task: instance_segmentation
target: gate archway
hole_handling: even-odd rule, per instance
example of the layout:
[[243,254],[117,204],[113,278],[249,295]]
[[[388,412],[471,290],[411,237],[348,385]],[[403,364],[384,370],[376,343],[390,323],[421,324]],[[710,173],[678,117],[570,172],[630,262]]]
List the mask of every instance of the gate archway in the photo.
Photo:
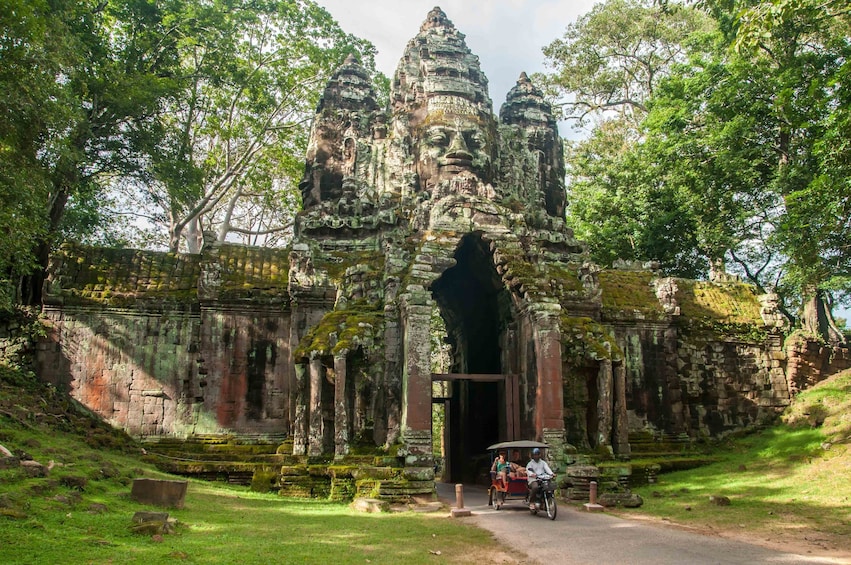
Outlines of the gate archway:
[[447,381],[449,393],[446,398],[435,400],[443,404],[445,412],[444,444],[446,463],[446,479],[459,482],[474,482],[481,471],[483,457],[488,445],[514,435],[519,427],[519,407],[517,377],[509,374],[512,343],[508,338],[509,330],[513,323],[511,296],[496,271],[490,247],[480,234],[474,233],[463,237],[454,255],[456,264],[444,272],[430,287],[445,324],[447,341],[451,348],[450,373],[433,375],[433,380]]

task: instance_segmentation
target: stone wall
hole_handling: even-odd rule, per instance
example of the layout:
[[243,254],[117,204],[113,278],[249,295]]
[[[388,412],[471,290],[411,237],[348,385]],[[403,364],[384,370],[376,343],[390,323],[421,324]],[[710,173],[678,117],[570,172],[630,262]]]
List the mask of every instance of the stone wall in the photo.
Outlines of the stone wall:
[[0,363],[11,366],[20,368],[25,371],[32,370],[34,366],[33,361],[36,348],[36,337],[33,332],[33,324],[37,323],[37,317],[34,312],[27,310],[16,310],[9,312],[0,312]]
[[699,437],[717,436],[762,422],[772,417],[789,404],[792,390],[785,371],[786,357],[782,344],[782,329],[768,323],[766,313],[752,287],[738,283],[713,283],[658,277],[650,269],[628,267],[623,269],[604,271],[600,276],[603,293],[602,322],[614,336],[626,373],[627,416],[630,432],[649,431],[657,435]]
[[200,256],[67,246],[54,255],[45,295],[44,318],[49,329],[35,360],[41,378],[70,393],[109,422],[136,436],[181,436],[222,433],[286,435],[289,431],[292,374],[289,302],[286,296],[287,264],[285,251],[233,246],[211,247]]
[[721,336],[683,336],[677,348],[678,375],[682,394],[682,430],[692,437],[714,437],[770,420],[790,403],[790,391],[782,366],[785,358],[779,337],[769,338],[760,343],[730,340]]
[[290,359],[290,328],[289,311],[261,309],[244,306],[214,309],[202,306],[198,341],[197,376],[194,389],[189,392],[202,407],[197,409],[204,413],[215,414],[215,424],[224,429],[244,432],[281,434],[290,432],[290,392],[292,365]]
[[795,394],[814,385],[835,373],[851,368],[851,349],[827,346],[818,341],[806,339],[798,334],[787,339],[786,350],[788,359],[786,369],[791,393]]
[[196,365],[198,314],[189,308],[142,312],[128,310],[67,307],[61,310],[48,305],[44,312],[47,323],[51,329],[49,347],[41,347],[38,356],[39,373],[43,379],[70,393],[75,398],[114,425],[140,436],[181,434],[192,428],[193,387]]

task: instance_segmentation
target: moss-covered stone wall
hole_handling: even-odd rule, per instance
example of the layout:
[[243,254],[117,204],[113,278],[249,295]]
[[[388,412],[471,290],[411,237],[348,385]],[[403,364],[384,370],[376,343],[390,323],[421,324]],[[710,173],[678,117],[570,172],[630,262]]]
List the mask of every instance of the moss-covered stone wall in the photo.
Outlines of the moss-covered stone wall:
[[[779,329],[766,323],[757,293],[751,285],[663,278],[649,269],[608,269],[599,273],[602,301],[600,325],[611,334],[607,340],[598,332],[582,331],[581,318],[562,318],[562,327],[567,375],[571,371],[570,364],[585,372],[607,349],[615,352],[611,359],[616,363],[622,358],[625,375],[627,417],[630,432],[643,430],[659,434],[688,435],[693,438],[718,435],[752,425],[773,416],[790,402],[790,390],[785,371],[786,361]],[[566,383],[566,408],[586,394],[588,407],[599,402],[593,379],[586,378],[584,383]],[[588,422],[594,419],[593,410],[588,410]]]
[[293,403],[290,398],[292,376],[287,251],[231,245],[207,247],[201,255],[175,254],[65,245],[53,258],[43,311],[48,327],[46,339],[40,344],[36,363],[43,378],[71,392],[74,397],[115,425],[141,437],[232,432],[250,434],[287,432]]

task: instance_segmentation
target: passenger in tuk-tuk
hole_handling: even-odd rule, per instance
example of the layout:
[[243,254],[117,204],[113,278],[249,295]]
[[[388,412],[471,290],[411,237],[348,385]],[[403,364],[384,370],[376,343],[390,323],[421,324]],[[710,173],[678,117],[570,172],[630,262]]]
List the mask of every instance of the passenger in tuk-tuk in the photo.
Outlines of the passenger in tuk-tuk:
[[519,450],[513,450],[511,460],[509,464],[510,466],[510,470],[509,474],[511,478],[516,478],[521,479],[526,478],[526,469],[521,463],[522,459]]
[[497,458],[495,459],[491,470],[496,473],[496,476],[501,479],[504,485],[508,485],[508,474],[510,470],[510,464],[506,460],[505,452],[500,452]]

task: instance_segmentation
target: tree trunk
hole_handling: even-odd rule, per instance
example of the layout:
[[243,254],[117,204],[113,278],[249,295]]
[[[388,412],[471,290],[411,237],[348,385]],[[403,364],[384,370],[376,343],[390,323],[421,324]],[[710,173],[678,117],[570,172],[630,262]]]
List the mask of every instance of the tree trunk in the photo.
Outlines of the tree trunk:
[[189,253],[195,254],[200,253],[203,245],[203,232],[198,217],[196,216],[187,223],[185,233],[186,233],[187,249]]
[[[36,244],[33,253],[37,261],[37,266],[32,273],[21,278],[20,289],[20,300],[22,304],[34,306],[41,304],[43,287],[52,250],[55,243],[54,239],[58,231],[68,201],[72,193],[82,181],[82,177],[78,161],[67,157],[60,160],[53,175],[51,195],[47,204],[48,209],[47,214],[48,222],[47,231],[44,235]],[[74,146],[81,152],[83,140],[78,138]]]
[[830,307],[826,299],[825,291],[818,289],[810,289],[805,294],[805,299],[801,319],[802,327],[806,332],[819,336],[824,339],[826,343],[833,345],[840,345],[845,344],[845,339],[843,334],[837,327],[833,319]]

